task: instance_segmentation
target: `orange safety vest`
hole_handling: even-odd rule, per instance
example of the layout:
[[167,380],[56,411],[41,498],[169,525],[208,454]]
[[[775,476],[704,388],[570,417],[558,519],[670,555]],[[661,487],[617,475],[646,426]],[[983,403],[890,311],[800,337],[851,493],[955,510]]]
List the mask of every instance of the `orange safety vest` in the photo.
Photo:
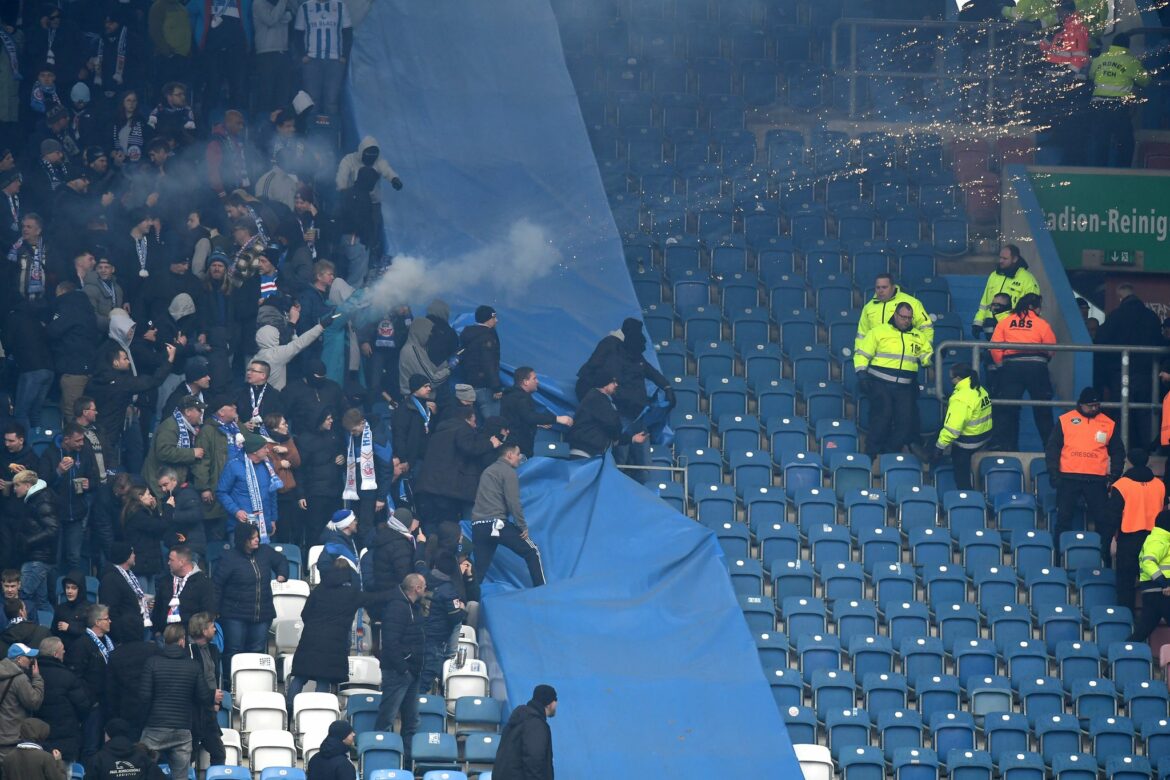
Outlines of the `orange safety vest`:
[[1162,446],[1170,446],[1170,391],[1164,397],[1162,401],[1161,434],[1160,442]]
[[[1056,344],[1056,338],[1049,324],[1033,312],[1026,312],[1022,314],[1009,314],[999,321],[991,338],[992,344],[1000,343],[1017,344]],[[1052,355],[1052,352],[1030,349],[990,349],[994,362],[1001,365],[1006,359],[1013,362],[1022,361],[1033,361],[1047,364]]]
[[1161,479],[1155,478],[1147,482],[1138,482],[1127,477],[1123,477],[1114,482],[1113,488],[1119,492],[1125,501],[1121,522],[1121,532],[1129,533],[1152,530],[1157,515],[1164,507],[1166,488]]
[[1066,65],[1079,71],[1089,64],[1089,35],[1087,27],[1078,14],[1073,12],[1064,22],[1060,29],[1056,31],[1050,41],[1041,41],[1040,47],[1045,53],[1046,60],[1051,63]]
[[1114,421],[1102,412],[1091,418],[1087,418],[1075,409],[1060,416],[1059,420],[1064,438],[1064,445],[1060,455],[1060,473],[1065,474],[1075,474],[1105,476],[1109,473],[1110,462],[1107,447],[1116,427]]

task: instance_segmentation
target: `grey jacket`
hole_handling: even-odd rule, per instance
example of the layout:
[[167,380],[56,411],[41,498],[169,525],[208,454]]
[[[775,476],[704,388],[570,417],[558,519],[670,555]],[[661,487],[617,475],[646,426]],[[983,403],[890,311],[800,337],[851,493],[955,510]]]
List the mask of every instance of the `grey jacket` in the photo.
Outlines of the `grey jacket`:
[[125,301],[125,296],[122,286],[116,282],[116,277],[113,281],[114,297],[113,301],[105,292],[96,273],[91,271],[86,278],[83,290],[93,307],[96,316],[98,327],[101,333],[108,333],[110,311],[115,308],[123,308]]
[[2,757],[18,743],[20,723],[26,718],[30,717],[41,707],[44,697],[44,681],[40,675],[30,676],[13,661],[6,658],[0,661],[0,722],[0,757]]
[[399,356],[399,380],[401,392],[404,398],[410,394],[409,379],[414,373],[426,376],[431,383],[436,388],[448,379],[452,370],[445,362],[437,366],[428,357],[426,348],[434,324],[424,316],[413,320],[408,333],[407,341]]
[[521,532],[526,531],[527,527],[520,498],[519,482],[515,468],[501,458],[487,468],[481,475],[472,512],[472,521],[480,520],[512,517]]
[[300,4],[289,0],[276,0],[272,3],[267,0],[256,0],[252,5],[254,45],[256,54],[269,53],[281,53],[289,51],[289,28],[296,8]]

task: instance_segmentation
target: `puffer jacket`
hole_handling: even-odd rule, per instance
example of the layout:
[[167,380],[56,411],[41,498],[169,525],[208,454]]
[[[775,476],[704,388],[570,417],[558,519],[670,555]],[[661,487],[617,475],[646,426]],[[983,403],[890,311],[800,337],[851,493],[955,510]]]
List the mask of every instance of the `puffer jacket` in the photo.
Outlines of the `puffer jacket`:
[[260,545],[253,555],[247,555],[234,548],[228,551],[220,558],[215,567],[213,580],[219,599],[218,615],[223,618],[248,621],[257,623],[270,621],[275,618],[271,585],[271,580],[281,576],[287,579],[289,575],[289,563],[283,555],[269,545]]
[[343,467],[335,462],[336,457],[342,453],[341,437],[336,430],[323,431],[318,429],[326,414],[331,413],[324,406],[318,408],[313,428],[297,434],[295,438],[301,458],[300,466],[296,471],[296,480],[304,496],[327,496],[336,497],[339,487],[343,485]]
[[418,571],[425,547],[415,545],[412,540],[392,528],[385,522],[380,522],[377,528],[371,552],[373,556],[373,582],[366,585],[367,590],[380,591],[389,591],[397,588],[408,574]]
[[76,756],[79,752],[82,732],[81,723],[88,715],[93,704],[81,680],[62,662],[51,656],[38,657],[40,671],[44,680],[45,690],[44,698],[36,716],[49,724],[47,749],[57,748],[66,756]]
[[44,480],[38,480],[24,497],[25,512],[24,535],[24,560],[53,564],[57,561],[60,526],[60,512],[57,499]]
[[390,595],[383,615],[382,642],[380,665],[383,670],[392,670],[398,673],[410,672],[417,675],[421,671],[424,661],[425,636],[421,603],[411,603],[399,585]]
[[332,567],[323,574],[321,584],[313,590],[305,604],[301,616],[304,626],[304,632],[295,652],[292,665],[292,674],[301,677],[328,680],[332,682],[343,682],[348,678],[349,631],[358,608],[371,607],[386,600],[386,594],[364,594],[351,580],[347,571]]
[[0,751],[5,751],[19,741],[19,721],[32,715],[42,706],[45,692],[44,680],[39,674],[29,675],[12,660],[5,658],[0,660],[0,693],[7,692],[0,702]]
[[269,384],[279,390],[283,390],[287,382],[287,365],[302,351],[315,341],[324,332],[319,322],[286,344],[280,344],[280,332],[270,324],[257,329],[256,338],[257,351],[253,359],[267,362],[271,368],[268,380]]
[[184,648],[177,645],[167,645],[157,654],[148,659],[143,667],[140,694],[143,700],[150,703],[150,711],[147,720],[151,727],[190,730],[192,722],[193,702],[202,707],[212,703],[212,694],[204,683],[202,671],[195,661],[189,656]]

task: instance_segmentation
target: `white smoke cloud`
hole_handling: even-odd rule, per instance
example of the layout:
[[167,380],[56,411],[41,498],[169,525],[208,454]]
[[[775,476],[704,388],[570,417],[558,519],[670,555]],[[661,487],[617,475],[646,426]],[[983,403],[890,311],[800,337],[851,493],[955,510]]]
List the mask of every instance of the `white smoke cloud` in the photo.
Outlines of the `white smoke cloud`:
[[472,289],[489,290],[510,297],[522,292],[531,283],[547,275],[562,262],[562,255],[549,238],[544,229],[526,220],[519,220],[511,226],[506,238],[477,250],[455,258],[437,260],[407,255],[395,256],[390,266],[376,282],[366,288],[362,303],[371,302],[375,310],[384,311],[405,304],[424,304],[434,298]]

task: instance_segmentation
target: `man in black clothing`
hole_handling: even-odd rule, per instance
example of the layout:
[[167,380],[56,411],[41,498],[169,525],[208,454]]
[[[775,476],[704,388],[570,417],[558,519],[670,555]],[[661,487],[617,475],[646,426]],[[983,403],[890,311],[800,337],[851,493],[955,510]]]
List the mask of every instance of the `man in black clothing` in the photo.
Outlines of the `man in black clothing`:
[[132,725],[122,718],[114,718],[105,724],[106,742],[99,752],[92,757],[85,765],[85,777],[91,780],[155,780],[161,773],[156,762],[145,749],[134,741],[137,735]]
[[223,692],[219,687],[220,652],[212,642],[216,632],[216,628],[213,615],[208,611],[194,613],[188,622],[188,649],[192,658],[200,668],[204,682],[211,694],[211,704],[197,709],[193,721],[193,748],[201,747],[208,752],[212,766],[225,764],[226,753],[222,738],[222,731],[215,714],[222,706]]
[[187,360],[185,365],[184,382],[174,389],[168,397],[160,411],[164,419],[172,414],[184,397],[188,395],[194,396],[200,401],[206,403],[207,399],[206,394],[211,384],[210,367],[208,361],[202,357],[194,357]]
[[37,715],[49,724],[49,741],[43,746],[48,750],[56,749],[60,751],[63,761],[69,764],[76,760],[80,752],[82,734],[80,724],[89,714],[92,703],[81,680],[64,663],[65,650],[63,642],[58,637],[46,637],[37,646],[40,653],[38,657],[39,669],[45,685],[45,696]]
[[200,612],[212,612],[218,607],[218,600],[211,579],[194,563],[192,550],[183,544],[169,550],[167,562],[170,575],[159,577],[158,590],[151,616],[155,633],[160,633],[170,624],[184,624]]
[[131,545],[125,542],[114,542],[109,549],[110,566],[101,579],[99,587],[99,600],[109,608],[111,619],[111,635],[118,645],[142,639],[145,625],[144,620],[148,612],[144,604],[147,598],[133,571],[135,563],[135,553]]
[[241,427],[258,433],[262,423],[262,419],[270,414],[283,414],[283,399],[280,391],[267,382],[272,368],[266,361],[253,360],[248,365],[245,375],[246,388],[237,396],[237,406]]
[[481,305],[475,311],[476,324],[464,328],[459,337],[463,351],[463,369],[465,381],[475,389],[476,396],[475,407],[480,420],[499,414],[502,389],[500,382],[500,361],[501,347],[497,329],[498,316],[493,306]]
[[500,408],[500,415],[507,421],[509,429],[509,442],[519,446],[523,455],[529,458],[533,456],[536,428],[550,428],[554,423],[569,427],[573,425],[573,418],[566,415],[557,415],[534,402],[533,395],[539,390],[539,380],[535,370],[527,366],[520,366],[513,372],[514,385],[503,393]]
[[410,396],[403,400],[393,412],[391,423],[392,441],[392,450],[403,471],[403,479],[412,479],[417,472],[425,456],[428,437],[432,429],[432,419],[436,409],[433,398],[433,389],[426,377],[420,374],[414,374],[409,379]]
[[71,421],[44,451],[39,471],[57,497],[62,525],[62,561],[64,569],[69,570],[80,567],[90,511],[100,483],[95,455],[86,440],[84,429]]
[[73,640],[66,649],[65,662],[82,682],[92,706],[84,721],[81,754],[84,758],[91,756],[100,748],[101,728],[107,709],[107,676],[109,660],[115,646],[108,635],[111,623],[108,606],[95,604],[87,608],[86,617],[87,629],[85,634]]
[[314,430],[316,426],[317,414],[323,405],[333,415],[335,422],[340,420],[344,407],[344,394],[339,384],[327,377],[325,365],[320,359],[307,361],[304,365],[307,374],[299,379],[289,382],[281,393],[281,399],[286,416],[296,434]]
[[552,736],[547,720],[555,716],[557,709],[557,693],[552,686],[541,684],[535,687],[530,702],[513,711],[502,733],[493,769],[493,776],[504,778],[524,778],[528,780],[554,780]]
[[143,670],[140,691],[141,697],[150,707],[141,741],[145,747],[167,754],[173,777],[186,777],[189,771],[193,748],[192,731],[193,704],[200,709],[209,706],[214,700],[200,667],[186,651],[186,627],[180,623],[167,626],[163,633],[164,647],[160,653],[148,659]]
[[127,411],[135,394],[152,390],[162,384],[171,372],[176,350],[174,345],[166,344],[166,361],[161,361],[152,375],[136,376],[132,374],[130,358],[123,348],[109,350],[87,385],[85,393],[94,399],[99,415],[96,423],[107,465],[115,468],[121,465],[121,452],[122,434],[126,424]]
[[433,323],[430,337],[427,342],[427,354],[432,363],[438,366],[456,354],[459,347],[459,336],[449,324],[450,308],[448,304],[441,299],[436,298],[428,305],[425,317]]
[[388,731],[396,715],[400,714],[401,724],[400,732],[405,748],[403,758],[405,766],[409,766],[411,759],[411,741],[418,725],[418,702],[417,687],[425,657],[425,646],[421,600],[426,590],[426,579],[422,574],[412,573],[405,577],[397,592],[391,595],[384,610],[380,662],[382,673],[382,698],[375,726],[376,731]]
[[136,640],[119,643],[111,655],[108,670],[110,683],[108,687],[108,708],[110,713],[126,721],[131,736],[136,742],[145,725],[150,703],[142,699],[139,684],[146,661],[161,650],[155,641]]
[[[1119,303],[1107,316],[1099,328],[1095,340],[1099,345],[1123,345],[1162,346],[1160,318],[1136,293],[1132,284],[1122,284],[1117,289]],[[1094,385],[1107,394],[1106,401],[1121,401],[1121,375],[1120,354],[1097,353],[1094,357]],[[1130,401],[1138,403],[1149,403],[1151,399],[1151,373],[1155,365],[1155,355],[1133,353],[1130,357],[1129,375]],[[1149,441],[1150,435],[1150,416],[1148,411],[1139,409],[1131,413],[1129,429],[1129,440],[1135,442]]]
[[587,392],[579,405],[568,439],[572,457],[585,458],[601,455],[612,445],[632,442],[640,445],[646,441],[648,436],[644,431],[632,435],[625,430],[613,398],[619,387],[618,379],[611,377],[607,381],[603,379],[601,385]]
[[86,294],[69,283],[58,284],[55,298],[52,304],[52,314],[46,328],[60,387],[62,418],[69,421],[74,411],[73,405],[83,392],[96,362],[95,354],[108,330],[108,320],[105,328],[100,328],[92,303]]

